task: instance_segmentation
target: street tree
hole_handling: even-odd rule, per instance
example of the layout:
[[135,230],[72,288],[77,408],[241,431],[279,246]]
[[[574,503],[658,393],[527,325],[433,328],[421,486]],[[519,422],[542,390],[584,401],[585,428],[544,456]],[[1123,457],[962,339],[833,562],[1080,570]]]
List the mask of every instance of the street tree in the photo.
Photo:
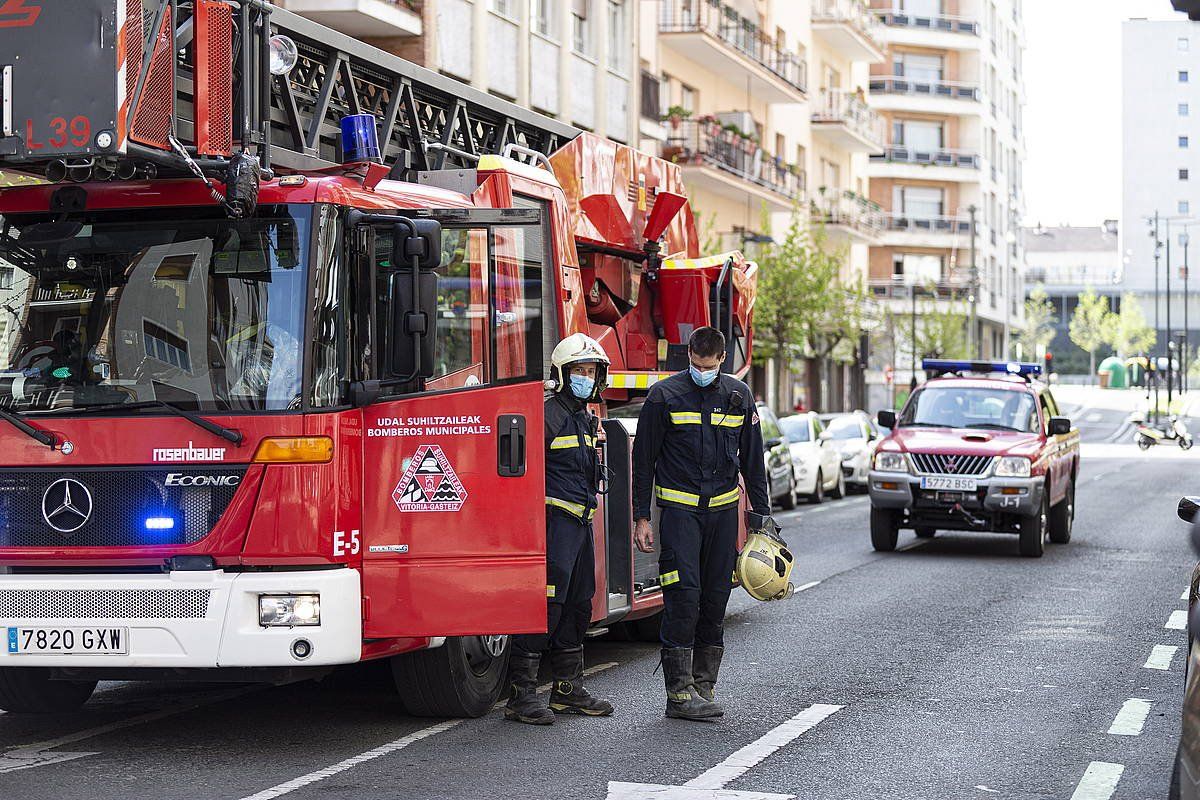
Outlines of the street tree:
[[1025,322],[1018,332],[1018,340],[1023,358],[1040,359],[1044,356],[1045,350],[1054,337],[1057,318],[1053,304],[1043,286],[1039,284],[1030,293],[1024,304]]
[[1069,335],[1072,342],[1089,355],[1089,376],[1096,376],[1096,352],[1103,346],[1112,342],[1117,321],[1116,315],[1109,310],[1109,302],[1107,296],[1099,296],[1089,288],[1079,296],[1078,304],[1069,322]]
[[1118,356],[1125,358],[1152,350],[1156,342],[1156,332],[1147,322],[1141,306],[1135,294],[1127,293],[1121,297],[1120,311],[1116,314],[1110,342]]

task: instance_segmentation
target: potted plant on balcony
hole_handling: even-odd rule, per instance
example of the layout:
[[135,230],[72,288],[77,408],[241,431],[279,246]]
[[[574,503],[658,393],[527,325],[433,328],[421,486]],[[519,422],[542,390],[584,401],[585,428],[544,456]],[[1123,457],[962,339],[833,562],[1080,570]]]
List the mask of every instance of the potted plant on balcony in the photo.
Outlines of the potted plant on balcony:
[[673,129],[678,130],[682,121],[692,116],[693,112],[678,105],[671,105],[663,116],[663,121],[668,121]]

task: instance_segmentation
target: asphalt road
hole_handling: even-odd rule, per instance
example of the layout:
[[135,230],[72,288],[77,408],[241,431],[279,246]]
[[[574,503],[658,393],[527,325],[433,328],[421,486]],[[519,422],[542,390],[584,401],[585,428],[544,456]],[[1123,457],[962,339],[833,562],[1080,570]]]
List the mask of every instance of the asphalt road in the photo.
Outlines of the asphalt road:
[[[729,712],[719,724],[697,724],[665,719],[655,645],[589,641],[592,690],[613,699],[618,713],[607,719],[562,718],[550,729],[507,723],[498,713],[467,722],[417,719],[401,715],[381,670],[361,666],[325,680],[278,687],[110,683],[78,714],[43,717],[0,715],[0,798],[186,798],[323,800],[327,798],[748,798],[776,792],[807,798],[1100,798],[1116,774],[1115,798],[1165,798],[1178,731],[1186,634],[1173,628],[1193,562],[1184,527],[1173,515],[1177,496],[1197,489],[1198,455],[1163,446],[1141,454],[1133,445],[1107,443],[1125,418],[1120,409],[1074,407],[1086,440],[1074,539],[1036,560],[1018,558],[1015,537],[944,533],[924,543],[902,533],[901,552],[877,555],[869,546],[866,497],[856,496],[780,515],[787,538],[800,560],[793,579],[803,590],[787,602],[760,604],[737,592],[727,624],[727,657],[718,691]],[[692,792],[665,789],[691,782]],[[1154,656],[1165,670],[1143,666]],[[717,795],[715,789],[753,794]]]

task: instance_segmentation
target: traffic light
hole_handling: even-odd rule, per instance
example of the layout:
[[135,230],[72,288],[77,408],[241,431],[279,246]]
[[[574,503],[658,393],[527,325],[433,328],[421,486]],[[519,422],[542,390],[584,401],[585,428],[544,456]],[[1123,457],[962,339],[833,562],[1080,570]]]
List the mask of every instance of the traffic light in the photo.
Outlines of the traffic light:
[[1053,356],[1052,352],[1048,351],[1045,354],[1044,360],[1045,366],[1043,375],[1049,376],[1053,371]]

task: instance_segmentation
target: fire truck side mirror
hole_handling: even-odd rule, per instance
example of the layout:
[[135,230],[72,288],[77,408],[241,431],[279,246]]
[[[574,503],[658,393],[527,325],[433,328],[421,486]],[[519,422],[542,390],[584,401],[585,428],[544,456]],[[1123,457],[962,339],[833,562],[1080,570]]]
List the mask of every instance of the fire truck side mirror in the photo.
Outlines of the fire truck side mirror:
[[416,236],[412,235],[406,224],[396,224],[393,229],[391,263],[398,269],[408,269],[415,255],[418,260],[420,270],[436,270],[441,264],[441,248],[442,240],[440,223],[435,220],[423,219],[413,219],[412,223],[416,230]]
[[436,326],[438,277],[434,272],[420,270],[414,282],[411,267],[391,273],[390,285],[389,339],[387,343],[388,361],[393,379],[411,380],[418,377],[427,378],[434,373],[434,347]]

